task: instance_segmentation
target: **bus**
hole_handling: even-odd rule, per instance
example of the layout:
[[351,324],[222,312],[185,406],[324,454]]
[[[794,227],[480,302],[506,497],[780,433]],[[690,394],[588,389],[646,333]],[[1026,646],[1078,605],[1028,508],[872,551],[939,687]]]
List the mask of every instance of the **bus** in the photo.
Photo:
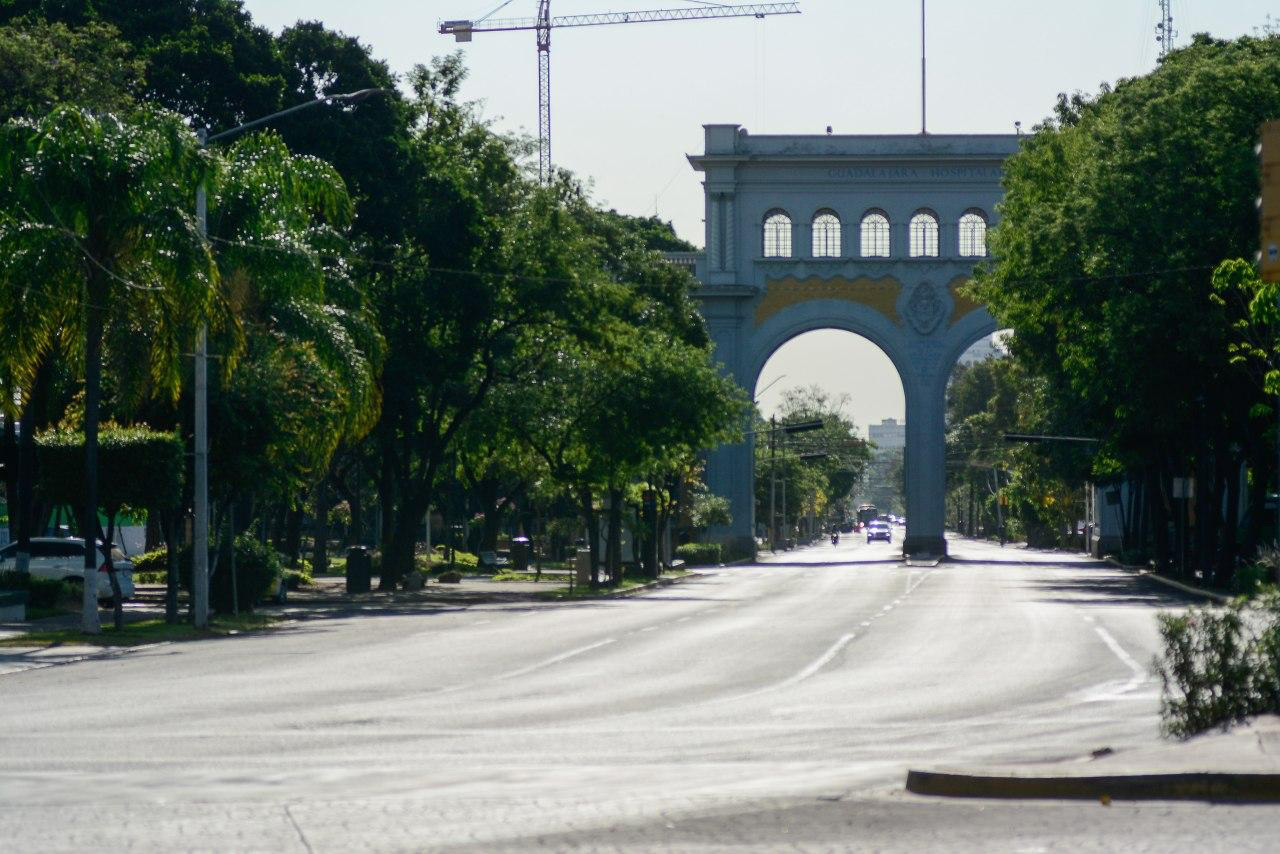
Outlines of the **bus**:
[[857,520],[861,528],[869,522],[875,520],[879,514],[878,508],[870,504],[863,504],[858,507],[857,512]]

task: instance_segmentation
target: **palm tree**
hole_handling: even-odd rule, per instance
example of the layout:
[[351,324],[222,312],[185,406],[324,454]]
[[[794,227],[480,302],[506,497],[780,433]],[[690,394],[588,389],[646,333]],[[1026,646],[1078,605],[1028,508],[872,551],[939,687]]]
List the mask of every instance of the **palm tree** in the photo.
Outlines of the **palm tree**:
[[[0,324],[9,339],[0,359],[17,387],[28,388],[40,364],[51,355],[60,337],[70,345],[70,355],[82,364],[84,380],[83,421],[86,469],[82,532],[88,544],[98,532],[97,454],[101,399],[104,331],[109,327],[138,328],[143,317],[151,327],[142,361],[152,386],[176,399],[180,386],[182,355],[199,321],[215,313],[218,274],[213,258],[194,221],[195,187],[212,176],[215,162],[177,115],[146,108],[126,117],[62,106],[38,121],[12,121],[0,127]],[[96,551],[86,548],[82,630],[98,633]]]

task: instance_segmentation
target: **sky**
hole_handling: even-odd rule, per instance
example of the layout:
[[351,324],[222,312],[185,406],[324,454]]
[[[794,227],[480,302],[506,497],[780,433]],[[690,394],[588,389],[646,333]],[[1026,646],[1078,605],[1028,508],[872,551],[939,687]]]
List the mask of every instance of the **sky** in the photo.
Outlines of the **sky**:
[[[700,151],[703,123],[739,123],[754,133],[822,133],[829,124],[838,133],[914,133],[920,130],[920,6],[916,0],[800,0],[801,15],[556,29],[552,32],[553,154],[556,163],[590,181],[597,203],[633,215],[659,215],[673,222],[682,238],[703,245],[702,186],[684,156]],[[928,0],[928,129],[940,133],[1012,132],[1018,120],[1026,130],[1049,114],[1058,92],[1096,92],[1100,83],[1150,72],[1160,52],[1153,33],[1158,16],[1157,0]],[[503,0],[245,0],[256,22],[276,31],[299,20],[319,20],[366,43],[397,72],[461,48],[471,73],[462,94],[477,102],[500,131],[535,133],[537,120],[536,52],[533,32],[480,33],[461,46],[435,31],[440,20],[480,18]],[[788,374],[760,402],[768,415],[784,388],[812,384],[853,396],[850,413],[860,425],[903,415],[902,389],[887,358],[871,344],[848,333],[824,331],[795,339],[776,354],[761,377],[761,387],[779,373]],[[1280,0],[1172,0],[1178,45],[1198,31],[1225,38],[1251,33],[1280,11]],[[553,0],[552,15],[692,6],[689,0]],[[532,17],[538,0],[512,0],[496,17]]]

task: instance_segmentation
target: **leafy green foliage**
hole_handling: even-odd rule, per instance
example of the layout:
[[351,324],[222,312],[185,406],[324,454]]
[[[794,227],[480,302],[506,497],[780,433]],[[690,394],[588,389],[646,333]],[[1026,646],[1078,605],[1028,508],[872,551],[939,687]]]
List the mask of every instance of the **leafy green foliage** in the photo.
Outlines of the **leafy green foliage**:
[[141,87],[144,63],[134,56],[131,46],[121,40],[119,32],[108,24],[92,22],[80,27],[70,27],[63,23],[20,19],[0,27],[0,122],[17,117],[38,118],[60,104],[75,104],[103,111],[125,110]]
[[687,565],[694,566],[716,565],[721,562],[722,546],[717,543],[686,543],[675,548],[675,557],[685,561]]
[[[850,399],[846,396],[832,396],[816,385],[785,390],[775,423],[757,417],[756,462],[756,496],[762,520],[768,520],[771,490],[776,479],[777,497],[774,502],[781,534],[795,521],[811,512],[822,517],[849,497],[855,487],[863,481],[872,452],[867,442],[860,438],[855,423],[844,413]],[[822,429],[793,434],[785,432],[785,426],[817,420],[823,421]],[[787,519],[782,519],[784,489]],[[771,443],[769,429],[779,428]]]
[[1211,273],[1224,259],[1252,257],[1257,245],[1258,168],[1254,152],[1259,123],[1280,113],[1280,38],[1268,36],[1224,42],[1199,35],[1190,47],[1171,53],[1151,75],[1120,81],[1094,98],[1061,96],[1055,116],[1039,125],[1005,166],[1005,197],[989,243],[995,260],[975,275],[972,293],[990,308],[1002,326],[1016,329],[1011,351],[1030,375],[1044,384],[1042,420],[1055,433],[1102,438],[1093,466],[1096,473],[1136,472],[1149,486],[1148,512],[1159,559],[1167,561],[1165,503],[1170,477],[1196,473],[1198,485],[1198,563],[1216,567],[1215,578],[1225,584],[1236,559],[1235,521],[1219,509],[1233,504],[1240,478],[1221,474],[1247,464],[1263,484],[1274,469],[1253,416],[1261,389],[1232,362],[1231,344],[1241,308],[1216,297]]
[[1182,739],[1216,727],[1224,729],[1253,715],[1280,713],[1280,595],[1274,590],[1251,603],[1237,600],[1225,609],[1195,608],[1184,614],[1160,614],[1158,620],[1164,649],[1154,666],[1163,683],[1161,707],[1163,732]]
[[[234,539],[236,589],[240,611],[252,611],[255,604],[273,594],[278,586],[283,570],[279,555],[267,544],[262,543],[251,535],[242,535]],[[232,592],[231,573],[223,555],[210,581],[210,601],[213,608],[223,614],[232,612]],[[192,572],[192,550],[189,544],[183,547],[177,555],[180,582],[183,589],[190,591]],[[210,542],[210,555],[217,551],[217,542]]]
[[0,357],[18,385],[28,387],[39,364],[57,351],[83,358],[86,324],[110,329],[105,360],[108,370],[124,374],[143,373],[157,396],[176,397],[180,384],[183,344],[193,340],[199,319],[214,314],[216,272],[193,219],[196,186],[211,175],[213,164],[177,115],[146,110],[128,119],[61,106],[36,122],[12,121],[0,126],[0,324],[4,331]]
[[[121,427],[107,426],[99,435],[98,463],[101,486],[99,494],[100,506],[113,515],[125,508],[171,510],[179,505],[185,466],[185,447],[180,437],[172,433],[159,433],[143,427]],[[67,430],[55,430],[36,436],[36,442],[40,476],[38,488],[43,497],[54,504],[74,504],[82,499],[85,474],[85,454],[83,434]]]
[[61,580],[34,577],[28,573],[21,573],[14,570],[0,572],[0,590],[18,590],[28,592],[28,608],[53,609],[66,604],[74,599],[75,592],[70,584]]

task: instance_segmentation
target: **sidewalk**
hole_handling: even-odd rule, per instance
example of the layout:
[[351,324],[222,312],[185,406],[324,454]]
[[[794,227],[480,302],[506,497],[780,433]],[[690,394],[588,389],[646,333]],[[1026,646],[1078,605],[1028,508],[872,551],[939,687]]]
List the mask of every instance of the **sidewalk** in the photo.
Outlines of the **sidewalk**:
[[1153,748],[1114,753],[1108,752],[1074,761],[995,768],[964,767],[933,770],[910,770],[905,788],[914,794],[946,797],[1014,799],[1181,800],[1200,800],[1226,802],[1280,802],[1280,716],[1265,716],[1226,732],[1209,732],[1184,742],[1173,742]]

